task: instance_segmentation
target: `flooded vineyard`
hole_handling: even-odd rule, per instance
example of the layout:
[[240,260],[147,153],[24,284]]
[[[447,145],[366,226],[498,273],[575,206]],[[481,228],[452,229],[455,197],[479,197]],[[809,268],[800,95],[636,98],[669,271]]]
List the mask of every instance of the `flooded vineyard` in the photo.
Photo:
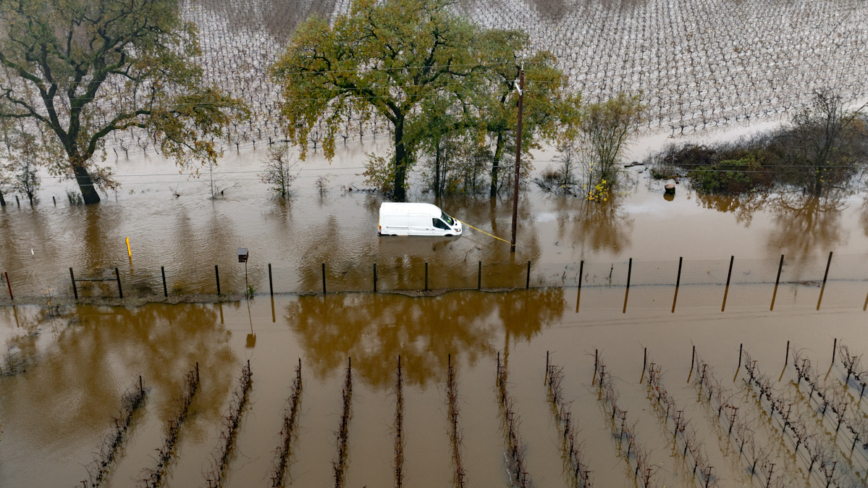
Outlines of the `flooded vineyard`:
[[[250,119],[231,125],[219,143],[219,165],[180,168],[154,150],[154,141],[135,129],[114,132],[106,139],[105,160],[118,184],[96,205],[79,206],[74,182],[42,170],[43,186],[30,202],[11,195],[0,215],[0,486],[137,487],[562,487],[868,487],[868,334],[868,207],[862,175],[817,197],[787,188],[733,195],[698,194],[683,176],[658,181],[642,160],[667,144],[729,141],[772,128],[807,104],[814,88],[830,87],[848,101],[865,97],[866,9],[862,1],[618,0],[505,2],[466,0],[453,6],[482,27],[525,29],[533,51],[548,49],[584,102],[601,102],[621,92],[640,93],[648,114],[618,170],[619,184],[602,203],[545,191],[530,180],[519,195],[517,252],[509,252],[512,200],[504,196],[432,196],[423,163],[409,173],[408,201],[434,203],[467,226],[461,237],[384,237],[377,234],[382,193],[364,185],[365,161],[390,152],[387,122],[355,113],[342,120],[334,159],[326,160],[317,130],[286,198],[273,198],[263,180],[267,149],[287,139],[279,117],[281,95],[267,72],[299,23],[313,14],[332,19],[349,8],[347,0],[185,0],[181,16],[199,28],[204,78],[251,106]],[[533,149],[531,179],[561,163],[554,147]],[[110,95],[101,110],[136,102]],[[109,93],[123,93],[125,79],[103,85]],[[246,264],[238,263],[237,249],[250,250]]]
[[[521,29],[528,33],[532,51],[551,51],[568,80],[570,89],[581,93],[584,101],[599,103],[622,92],[641,95],[650,110],[643,131],[679,135],[701,133],[789,116],[810,103],[814,89],[831,88],[848,100],[866,97],[863,79],[868,58],[865,24],[868,11],[860,0],[800,1],[784,2],[720,0],[687,1],[633,0],[532,0],[508,3],[484,0],[468,0],[456,3],[455,9],[484,28]],[[198,26],[202,53],[198,60],[205,70],[205,79],[248,104],[252,118],[229,128],[222,148],[228,150],[267,144],[287,137],[280,123],[280,89],[265,73],[281,53],[298,24],[312,14],[331,20],[350,9],[350,1],[324,0],[187,0],[181,4],[184,19]],[[108,157],[154,154],[154,145],[142,131],[132,129],[114,133],[107,139]],[[386,120],[375,117],[370,120],[348,120],[340,138],[356,140],[389,133]],[[107,88],[122,93],[122,81]]]
[[816,310],[817,292],[795,284],[780,286],[773,312],[769,310],[770,285],[744,284],[729,288],[726,312],[720,312],[721,287],[681,286],[676,314],[671,313],[673,286],[630,288],[630,308],[623,313],[624,288],[548,288],[499,293],[460,291],[433,297],[347,293],[210,304],[152,304],[135,308],[82,305],[57,307],[21,306],[0,308],[0,332],[6,345],[0,367],[0,483],[4,486],[539,486],[720,486],[864,486],[868,472],[868,401],[863,398],[868,372],[860,360],[868,347],[864,332],[864,285],[841,282],[827,288],[821,311]]
[[[474,227],[460,237],[380,237],[376,233],[381,195],[359,191],[359,159],[367,151],[380,149],[379,140],[341,146],[332,165],[316,153],[309,158],[289,199],[273,199],[259,179],[265,150],[249,148],[228,156],[210,176],[197,179],[178,174],[171,161],[155,157],[120,158],[112,164],[124,189],[96,206],[82,207],[66,204],[61,200],[69,182],[47,180],[38,203],[0,207],[0,283],[6,289],[6,271],[14,296],[33,304],[56,298],[118,297],[118,277],[125,297],[161,298],[216,294],[218,273],[222,294],[243,294],[249,284],[255,293],[322,293],[324,263],[328,291],[373,291],[375,264],[379,291],[420,291],[429,290],[577,286],[581,270],[584,286],[625,286],[632,258],[632,285],[674,285],[682,257],[682,283],[725,285],[733,257],[732,283],[774,283],[783,253],[781,281],[820,284],[833,251],[828,280],[868,280],[868,206],[857,184],[852,191],[836,191],[818,198],[790,193],[754,193],[718,196],[697,194],[683,181],[673,199],[663,195],[663,182],[654,180],[642,166],[625,170],[623,189],[605,203],[588,202],[576,197],[546,194],[531,184],[519,199],[518,251],[512,256],[508,244],[491,237],[510,238],[511,200],[471,196],[443,197],[436,202],[430,194],[414,191],[412,200],[436,203],[452,216]],[[329,190],[321,196],[308,176],[323,173],[335,175]],[[640,139],[632,155],[638,159],[661,141],[654,138]],[[552,153],[541,150],[533,160],[538,172],[553,164]],[[251,250],[247,268],[237,262],[236,249],[243,247]],[[209,198],[212,178],[222,195]],[[107,281],[79,281],[73,291],[69,268],[77,280],[103,279]],[[5,289],[0,304],[9,299]]]

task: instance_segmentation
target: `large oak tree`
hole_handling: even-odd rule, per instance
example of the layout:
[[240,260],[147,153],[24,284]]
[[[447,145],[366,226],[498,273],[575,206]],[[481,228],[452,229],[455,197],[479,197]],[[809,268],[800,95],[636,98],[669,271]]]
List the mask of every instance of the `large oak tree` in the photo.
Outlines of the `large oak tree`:
[[193,60],[200,54],[194,26],[181,20],[178,0],[0,0],[0,118],[26,120],[25,129],[43,136],[45,151],[59,151],[67,157],[49,168],[53,173],[76,178],[86,205],[99,202],[98,188],[110,188],[115,184],[106,168],[100,168],[95,160],[104,150],[107,136],[116,131],[135,129],[145,131],[162,153],[184,165],[196,160],[213,162],[219,155],[212,141],[222,135],[223,129],[232,118],[246,115],[246,108],[217,89],[203,84],[201,68]]
[[323,147],[327,157],[333,157],[335,137],[340,121],[351,111],[357,114],[376,114],[390,122],[393,136],[394,198],[402,202],[405,198],[406,177],[421,139],[425,136],[426,112],[422,108],[422,104],[444,96],[465,104],[485,82],[487,66],[479,41],[481,30],[456,14],[447,0],[355,0],[347,14],[337,15],[332,25],[320,18],[311,18],[296,31],[284,55],[274,67],[274,75],[283,88],[285,116],[290,140],[301,146],[303,157],[307,147],[308,135],[322,119],[327,121]]
[[[456,13],[451,0],[354,0],[348,14],[338,15],[332,24],[320,18],[311,18],[297,30],[283,56],[274,67],[274,76],[283,88],[283,111],[290,140],[300,146],[304,158],[311,135],[325,121],[323,148],[328,159],[334,156],[335,138],[342,120],[350,113],[379,116],[391,123],[394,151],[389,172],[395,199],[401,201],[405,199],[407,173],[415,160],[416,152],[426,149],[437,155],[441,140],[451,133],[476,134],[463,138],[474,144],[492,143],[494,156],[491,178],[492,195],[499,184],[498,170],[515,129],[517,104],[514,86],[522,61],[527,61],[524,140],[529,150],[540,136],[553,138],[564,114],[577,114],[578,98],[563,94],[566,80],[554,65],[556,60],[548,52],[526,57],[527,35],[519,31],[484,30]],[[435,193],[439,193],[439,166],[435,165]]]

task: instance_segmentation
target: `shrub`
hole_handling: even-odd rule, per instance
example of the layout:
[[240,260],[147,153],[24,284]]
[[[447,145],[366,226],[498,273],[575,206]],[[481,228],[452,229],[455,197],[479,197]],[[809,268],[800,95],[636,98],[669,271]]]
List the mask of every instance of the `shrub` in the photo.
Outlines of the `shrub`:
[[705,193],[724,193],[737,194],[756,190],[762,188],[768,188],[771,184],[771,177],[768,170],[763,168],[754,157],[750,157],[734,160],[724,160],[708,166],[703,166],[696,170],[689,172],[688,176],[696,190]]

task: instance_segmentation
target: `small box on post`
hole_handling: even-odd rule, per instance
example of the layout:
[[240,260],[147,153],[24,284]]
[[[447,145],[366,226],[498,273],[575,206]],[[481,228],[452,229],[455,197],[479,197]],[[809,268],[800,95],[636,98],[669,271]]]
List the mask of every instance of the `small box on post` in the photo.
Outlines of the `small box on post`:
[[238,262],[245,264],[245,296],[249,299],[252,294],[249,284],[247,269],[247,264],[249,253],[247,248],[238,248],[237,252]]

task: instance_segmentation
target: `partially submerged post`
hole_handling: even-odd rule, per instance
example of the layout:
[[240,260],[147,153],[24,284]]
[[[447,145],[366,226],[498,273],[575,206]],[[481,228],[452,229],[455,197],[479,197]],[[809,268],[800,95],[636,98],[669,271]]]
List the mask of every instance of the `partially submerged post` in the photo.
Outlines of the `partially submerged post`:
[[731,256],[725,291],[723,302],[721,310],[723,312],[725,309],[726,302],[729,288],[734,260],[734,256]]
[[516,245],[517,223],[517,219],[521,157],[522,129],[523,100],[524,84],[524,71],[522,67],[519,73],[519,81],[518,92],[519,96],[518,105],[518,113],[516,135],[516,158],[514,180],[513,211],[512,216],[512,230],[511,247],[510,252],[514,254]]
[[583,268],[584,262],[582,259],[580,263],[580,268],[579,272],[578,281],[577,298],[576,313],[578,313],[580,303],[581,287],[583,279]]
[[824,292],[832,258],[834,252],[830,252],[829,255],[825,271],[821,289],[817,305],[817,310],[819,311]]
[[773,296],[770,308],[770,311],[773,311],[773,309],[779,284],[780,277],[782,269],[782,266],[784,262],[784,256],[782,253],[779,265]]
[[[247,265],[249,254],[248,248],[238,248],[237,253],[238,263],[245,263],[245,296],[250,296],[250,289],[248,275]],[[270,271],[270,265],[269,267],[269,273]]]
[[76,284],[72,266],[69,269],[72,285],[73,290],[75,299],[78,300],[78,296]]
[[629,258],[628,269],[628,274],[626,287],[624,304],[622,313],[626,313],[627,304],[629,293],[630,282],[631,278],[632,266],[632,258]]
[[10,298],[10,300],[14,300],[14,298],[11,287],[11,284],[9,280],[8,274],[9,273],[4,271],[5,278]]
[[676,306],[678,292],[680,285],[680,279],[682,267],[683,257],[679,257],[679,263],[677,276],[676,287],[674,295],[672,308],[671,313],[674,313]]
[[162,283],[163,285],[164,293],[164,297],[168,297],[166,281],[164,266],[161,266]]

